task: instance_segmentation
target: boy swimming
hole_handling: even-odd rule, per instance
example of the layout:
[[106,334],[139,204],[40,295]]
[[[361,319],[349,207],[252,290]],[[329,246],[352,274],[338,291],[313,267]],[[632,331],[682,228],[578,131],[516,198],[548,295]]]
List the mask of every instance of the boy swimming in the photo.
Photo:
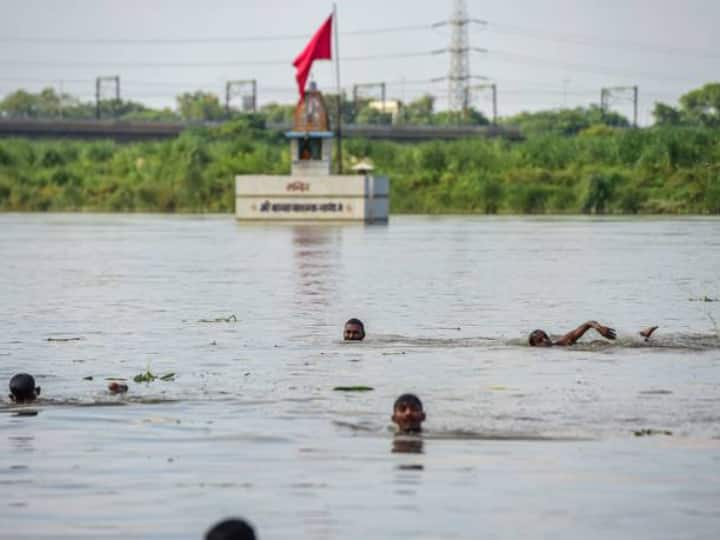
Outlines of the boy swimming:
[[[613,341],[617,336],[615,329],[603,325],[595,321],[588,321],[554,341],[548,335],[544,330],[538,329],[531,332],[528,338],[528,345],[533,346],[547,347],[556,346],[570,346],[576,343],[588,330],[593,329],[597,331],[600,335]],[[642,330],[638,333],[645,338],[645,342],[649,340],[651,336],[658,326],[653,326]]]
[[256,536],[253,527],[243,519],[227,519],[218,523],[205,533],[205,540],[255,540]]
[[344,326],[343,337],[345,341],[359,341],[363,340],[365,336],[365,332],[364,325],[362,321],[356,318],[351,318],[346,322]]
[[416,434],[422,432],[422,422],[425,421],[426,417],[421,400],[415,395],[410,393],[406,393],[398,397],[395,401],[393,407],[393,413],[391,417],[392,422],[396,424],[397,428],[396,432],[402,434]]
[[9,384],[10,393],[9,398],[17,403],[29,403],[34,401],[39,395],[41,390],[40,387],[35,385],[35,381],[32,375],[25,373],[20,373],[15,375],[11,378]]

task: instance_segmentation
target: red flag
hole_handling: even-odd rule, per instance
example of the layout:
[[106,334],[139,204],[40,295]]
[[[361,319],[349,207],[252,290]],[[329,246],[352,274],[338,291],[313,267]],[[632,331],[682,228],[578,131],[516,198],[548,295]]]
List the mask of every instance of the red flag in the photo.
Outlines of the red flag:
[[297,56],[293,62],[293,66],[296,67],[296,79],[301,99],[304,99],[305,93],[305,86],[313,61],[317,59],[331,59],[331,44],[332,16],[331,14],[313,36],[301,53]]

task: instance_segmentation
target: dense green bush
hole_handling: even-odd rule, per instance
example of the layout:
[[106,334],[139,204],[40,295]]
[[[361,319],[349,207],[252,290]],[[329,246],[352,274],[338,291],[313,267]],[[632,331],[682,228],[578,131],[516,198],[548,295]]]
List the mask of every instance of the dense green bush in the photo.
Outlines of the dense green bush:
[[[578,135],[548,134],[531,135],[524,141],[477,138],[447,142],[437,141],[409,144],[353,139],[344,141],[345,170],[357,159],[372,159],[377,172],[391,177],[391,210],[396,213],[648,213],[720,213],[720,130],[685,126],[642,129],[627,129],[595,125],[581,129]],[[263,129],[261,119],[246,118],[216,127],[194,129],[173,140],[124,144],[107,141],[32,141],[21,139],[0,139],[0,210],[154,211],[161,212],[231,212],[234,204],[233,178],[237,174],[288,174],[291,165],[288,146],[282,135]]]

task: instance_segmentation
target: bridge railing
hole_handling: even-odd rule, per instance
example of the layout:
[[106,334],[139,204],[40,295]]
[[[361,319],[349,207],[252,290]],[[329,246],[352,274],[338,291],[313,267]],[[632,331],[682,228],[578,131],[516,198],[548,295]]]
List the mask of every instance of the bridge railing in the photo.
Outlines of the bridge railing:
[[[0,137],[30,137],[96,139],[106,138],[123,141],[171,138],[176,137],[186,129],[201,126],[219,126],[223,122],[165,122],[132,120],[41,119],[0,118]],[[491,125],[485,126],[369,125],[348,124],[343,126],[343,134],[348,137],[358,137],[406,141],[441,139],[455,139],[473,137],[502,137],[515,140],[523,137],[517,128]],[[286,131],[291,127],[287,124],[275,123],[266,123],[266,129],[277,131]]]

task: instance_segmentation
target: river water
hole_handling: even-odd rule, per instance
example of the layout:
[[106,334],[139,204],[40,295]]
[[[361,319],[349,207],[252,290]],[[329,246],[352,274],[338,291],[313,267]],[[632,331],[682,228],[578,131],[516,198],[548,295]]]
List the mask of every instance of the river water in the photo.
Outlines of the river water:
[[[229,216],[63,215],[0,215],[0,381],[21,370],[35,374],[44,398],[34,405],[12,406],[6,398],[0,408],[0,539],[101,538],[198,539],[213,522],[234,514],[250,519],[262,539],[365,539],[590,538],[716,539],[720,528],[720,338],[720,220],[707,218],[660,219],[393,217],[388,226],[271,226],[238,224]],[[428,421],[423,440],[394,439],[388,423],[394,397],[410,390],[424,400]],[[591,332],[574,348],[537,349],[526,346],[527,333],[538,327],[560,335],[591,318],[617,328],[619,339],[611,344]],[[342,323],[352,316],[365,320],[368,336],[364,343],[342,343]],[[137,384],[131,377],[148,369],[156,374],[175,373],[175,380]],[[105,390],[109,377],[127,378],[131,390],[122,397]],[[651,323],[661,326],[649,344],[634,333]],[[333,391],[340,385],[367,385],[375,390],[359,393]]]

